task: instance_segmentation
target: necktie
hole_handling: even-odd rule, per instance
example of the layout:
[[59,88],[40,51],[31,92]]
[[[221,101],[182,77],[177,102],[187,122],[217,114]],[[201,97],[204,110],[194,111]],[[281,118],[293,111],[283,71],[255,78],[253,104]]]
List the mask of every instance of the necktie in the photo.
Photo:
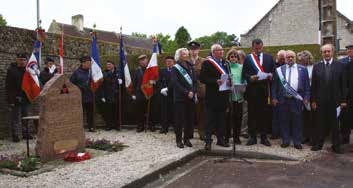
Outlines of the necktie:
[[330,65],[328,61],[325,63],[325,77],[326,83],[329,83],[330,79],[330,71],[331,73],[330,69]]
[[289,65],[289,71],[288,80],[287,80],[290,86],[291,84],[291,77],[292,65]]

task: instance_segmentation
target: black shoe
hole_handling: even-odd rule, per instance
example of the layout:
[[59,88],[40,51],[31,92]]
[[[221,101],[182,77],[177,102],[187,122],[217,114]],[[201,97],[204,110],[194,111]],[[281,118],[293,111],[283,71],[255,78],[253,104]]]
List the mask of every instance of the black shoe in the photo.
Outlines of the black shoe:
[[285,148],[289,147],[289,144],[284,144],[284,143],[280,145],[282,147],[280,148]]
[[164,129],[161,129],[159,133],[162,134],[167,134],[168,131]]
[[211,151],[211,144],[205,144],[205,150],[207,151]]
[[115,130],[117,131],[121,131],[121,127],[116,127]]
[[177,142],[177,147],[180,148],[184,148],[184,144],[181,142]]
[[199,135],[199,139],[202,141],[206,140],[205,139],[205,136],[203,135]]
[[18,136],[13,136],[12,138],[13,142],[17,143],[17,142],[21,141],[20,140]]
[[271,143],[269,142],[267,138],[263,138],[265,139],[261,139],[261,144],[269,147],[271,146]]
[[217,141],[217,142],[216,146],[217,145],[224,147],[230,147],[229,143],[227,143],[224,141]]
[[104,129],[106,130],[104,131],[109,131],[113,129],[109,127],[108,127]]
[[305,138],[304,140],[303,138],[302,144],[305,144],[310,142],[310,139],[309,138]]
[[311,151],[317,151],[322,150],[322,146],[318,145],[314,145],[311,149]]
[[184,145],[188,147],[192,147],[193,146],[189,140],[185,140],[184,143]]
[[257,139],[255,137],[251,137],[248,141],[246,145],[249,146],[257,144]]
[[239,137],[236,137],[234,141],[235,144],[240,145],[241,145],[241,142]]
[[339,154],[343,154],[342,150],[341,150],[340,146],[333,146],[331,147],[334,153]]
[[144,127],[140,126],[139,126],[136,131],[137,132],[139,133],[144,131]]
[[276,140],[279,139],[279,136],[273,135],[269,138],[272,140]]
[[303,149],[301,144],[295,144],[294,147],[295,149],[302,150]]
[[151,132],[155,132],[156,130],[154,126],[150,126],[150,128],[149,128]]

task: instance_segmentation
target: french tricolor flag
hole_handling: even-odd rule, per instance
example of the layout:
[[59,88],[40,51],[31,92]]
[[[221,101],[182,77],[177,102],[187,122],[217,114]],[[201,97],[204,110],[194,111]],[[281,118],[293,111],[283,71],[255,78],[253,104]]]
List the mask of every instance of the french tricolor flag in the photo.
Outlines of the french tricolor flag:
[[38,77],[40,73],[38,65],[40,46],[41,48],[41,42],[37,40],[36,40],[34,45],[34,49],[28,62],[26,66],[26,70],[23,77],[22,84],[22,88],[30,102],[33,102],[36,97],[39,96],[40,92],[40,86],[39,79]]
[[154,82],[159,79],[158,78],[159,73],[158,71],[157,56],[158,52],[160,52],[161,51],[158,43],[156,40],[154,40],[153,51],[151,58],[147,67],[144,73],[143,79],[141,87],[142,90],[147,99],[149,99],[153,94],[153,82]]
[[103,80],[103,75],[99,58],[98,50],[97,45],[97,40],[95,32],[92,33],[93,37],[93,38],[91,50],[91,62],[92,62],[90,71],[91,75],[91,88],[93,92],[95,92]]

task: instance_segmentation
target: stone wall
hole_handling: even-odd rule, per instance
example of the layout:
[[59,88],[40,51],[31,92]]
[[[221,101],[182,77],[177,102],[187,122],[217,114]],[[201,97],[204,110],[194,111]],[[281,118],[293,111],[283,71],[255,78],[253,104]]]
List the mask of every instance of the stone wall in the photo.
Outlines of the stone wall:
[[345,46],[350,45],[353,43],[353,26],[351,25],[347,25],[347,23],[346,19],[341,16],[337,16],[337,38],[340,39],[340,49],[345,49]]
[[[15,62],[16,54],[20,52],[26,52],[29,56],[33,49],[34,42],[36,38],[36,33],[32,30],[10,27],[0,27],[0,39],[1,43],[0,48],[0,138],[8,134],[7,130],[8,122],[8,105],[6,101],[5,88],[5,80],[7,69],[11,63]],[[66,36],[64,38],[64,71],[65,75],[70,76],[75,69],[79,66],[79,58],[83,55],[89,55],[91,47],[91,40],[88,39]],[[50,33],[46,33],[45,41],[42,50],[42,60],[44,60],[47,55],[54,57],[55,61],[59,63],[59,47],[60,35]],[[119,52],[119,43],[110,43],[99,41],[99,36],[97,36],[98,40],[98,47],[100,56],[104,58],[104,56],[117,56]],[[137,49],[130,47],[126,47],[127,54],[134,55],[144,53],[149,54],[148,51],[141,49]]]

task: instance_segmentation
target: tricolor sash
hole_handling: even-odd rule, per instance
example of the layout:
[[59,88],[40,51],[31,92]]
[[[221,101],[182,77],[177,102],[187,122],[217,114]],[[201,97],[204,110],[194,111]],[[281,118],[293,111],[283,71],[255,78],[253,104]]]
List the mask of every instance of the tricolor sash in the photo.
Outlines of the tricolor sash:
[[221,75],[223,74],[227,74],[226,73],[222,66],[221,66],[213,59],[209,57],[207,59],[218,71]]
[[286,80],[281,70],[281,67],[277,67],[279,68],[276,68],[276,72],[279,78],[281,84],[284,88],[287,93],[291,96],[301,101],[303,101],[303,99],[301,95],[293,88],[290,85]]
[[175,64],[174,66],[183,77],[186,82],[191,86],[193,85],[192,80],[190,76],[184,68],[178,64]]
[[261,64],[262,60],[263,62],[262,58],[260,61],[258,58],[256,54],[254,53],[252,53],[248,55],[250,59],[251,63],[253,67],[257,72],[259,71],[264,72],[264,70]]

